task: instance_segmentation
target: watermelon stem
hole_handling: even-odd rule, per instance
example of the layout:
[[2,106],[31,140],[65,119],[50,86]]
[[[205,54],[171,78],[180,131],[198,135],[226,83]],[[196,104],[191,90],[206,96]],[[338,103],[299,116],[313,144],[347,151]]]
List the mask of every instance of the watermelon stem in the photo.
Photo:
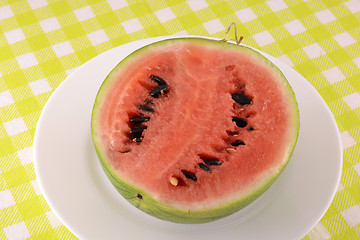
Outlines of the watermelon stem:
[[[232,22],[229,26],[226,32],[225,33],[226,36],[229,32],[232,26],[234,26],[235,37],[236,38],[231,40],[235,40],[238,45],[240,44],[243,39],[243,36],[240,36],[240,38],[237,37],[237,30],[236,23],[234,22]],[[222,41],[226,42],[229,40],[226,40],[225,38],[220,41]]]

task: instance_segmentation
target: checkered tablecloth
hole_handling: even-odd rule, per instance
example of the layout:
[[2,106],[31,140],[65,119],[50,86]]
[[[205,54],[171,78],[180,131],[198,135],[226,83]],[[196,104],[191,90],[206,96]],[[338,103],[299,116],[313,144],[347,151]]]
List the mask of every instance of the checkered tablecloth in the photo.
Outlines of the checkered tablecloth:
[[47,204],[39,188],[34,171],[32,147],[36,125],[42,109],[50,96],[71,72],[85,62],[103,52],[127,42],[161,35],[186,34],[218,37],[223,38],[227,27],[232,22],[236,22],[238,33],[244,36],[243,43],[262,50],[287,63],[305,77],[321,95],[333,113],[340,131],[344,150],[343,173],[336,195],[330,207],[319,223],[315,227],[304,239],[360,239],[360,78],[360,0],[271,0],[267,1],[251,0],[236,1],[174,0],[145,1],[107,0],[0,0],[0,239],[18,240],[23,239],[77,239],[74,235],[64,227]]

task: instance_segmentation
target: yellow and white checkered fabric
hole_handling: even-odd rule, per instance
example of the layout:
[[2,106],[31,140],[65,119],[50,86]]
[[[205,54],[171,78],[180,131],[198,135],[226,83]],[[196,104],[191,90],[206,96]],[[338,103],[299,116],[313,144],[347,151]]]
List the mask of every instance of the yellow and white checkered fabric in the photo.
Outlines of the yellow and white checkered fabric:
[[223,38],[227,27],[231,22],[235,22],[239,33],[244,36],[243,43],[262,50],[278,58],[291,66],[306,78],[322,96],[330,108],[337,122],[341,134],[344,151],[343,173],[337,193],[328,211],[316,226],[304,239],[308,240],[333,239],[360,239],[360,30],[360,0],[270,0],[266,1],[254,0],[230,0],[226,1],[214,0],[162,0],[156,1],[126,0],[0,0],[0,239],[16,240],[25,239],[77,239],[61,223],[50,209],[39,189],[34,170],[32,151],[35,128],[42,109],[52,93],[73,70],[88,60],[105,51],[127,42],[162,35],[185,34],[211,36]]

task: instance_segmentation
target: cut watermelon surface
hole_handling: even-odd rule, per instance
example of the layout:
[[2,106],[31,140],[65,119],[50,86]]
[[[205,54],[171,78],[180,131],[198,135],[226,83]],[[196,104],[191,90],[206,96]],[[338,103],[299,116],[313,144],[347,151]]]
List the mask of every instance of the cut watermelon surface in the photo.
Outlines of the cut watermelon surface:
[[94,106],[92,117],[92,130],[93,140],[102,166],[109,179],[123,197],[135,206],[153,216],[170,221],[185,223],[198,223],[211,221],[231,214],[246,206],[264,193],[284,168],[290,158],[296,143],[299,129],[299,113],[294,93],[281,71],[262,55],[247,47],[219,41],[199,38],[182,38],[167,40],[151,44],[140,49],[131,54],[117,65],[104,81],[98,93]]

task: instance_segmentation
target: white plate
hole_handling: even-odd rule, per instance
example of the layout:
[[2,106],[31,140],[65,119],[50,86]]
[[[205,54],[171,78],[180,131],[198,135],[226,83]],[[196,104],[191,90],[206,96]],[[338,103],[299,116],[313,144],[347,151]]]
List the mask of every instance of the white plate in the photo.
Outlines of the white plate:
[[107,179],[99,164],[92,144],[90,128],[91,113],[96,94],[104,78],[119,61],[136,49],[147,44],[168,37],[158,37],[125,44],[100,55],[78,68],[72,75],[67,78],[53,94],[44,108],[37,127],[34,146],[35,170],[42,192],[53,211],[74,234],[81,239],[149,239],[159,240],[164,239],[180,240],[189,239],[205,240],[232,239],[273,239],[280,240],[299,239],[309,232],[327,210],[337,189],[341,173],[342,163],[342,151],[338,129],[330,111],[320,96],[304,78],[292,69],[269,55],[264,54],[283,71],[295,91],[299,105],[301,118],[301,127],[297,145],[289,164],[274,185],[259,199],[241,211],[218,221],[204,224],[177,224],[163,221],[152,217],[138,210],[121,197]]

